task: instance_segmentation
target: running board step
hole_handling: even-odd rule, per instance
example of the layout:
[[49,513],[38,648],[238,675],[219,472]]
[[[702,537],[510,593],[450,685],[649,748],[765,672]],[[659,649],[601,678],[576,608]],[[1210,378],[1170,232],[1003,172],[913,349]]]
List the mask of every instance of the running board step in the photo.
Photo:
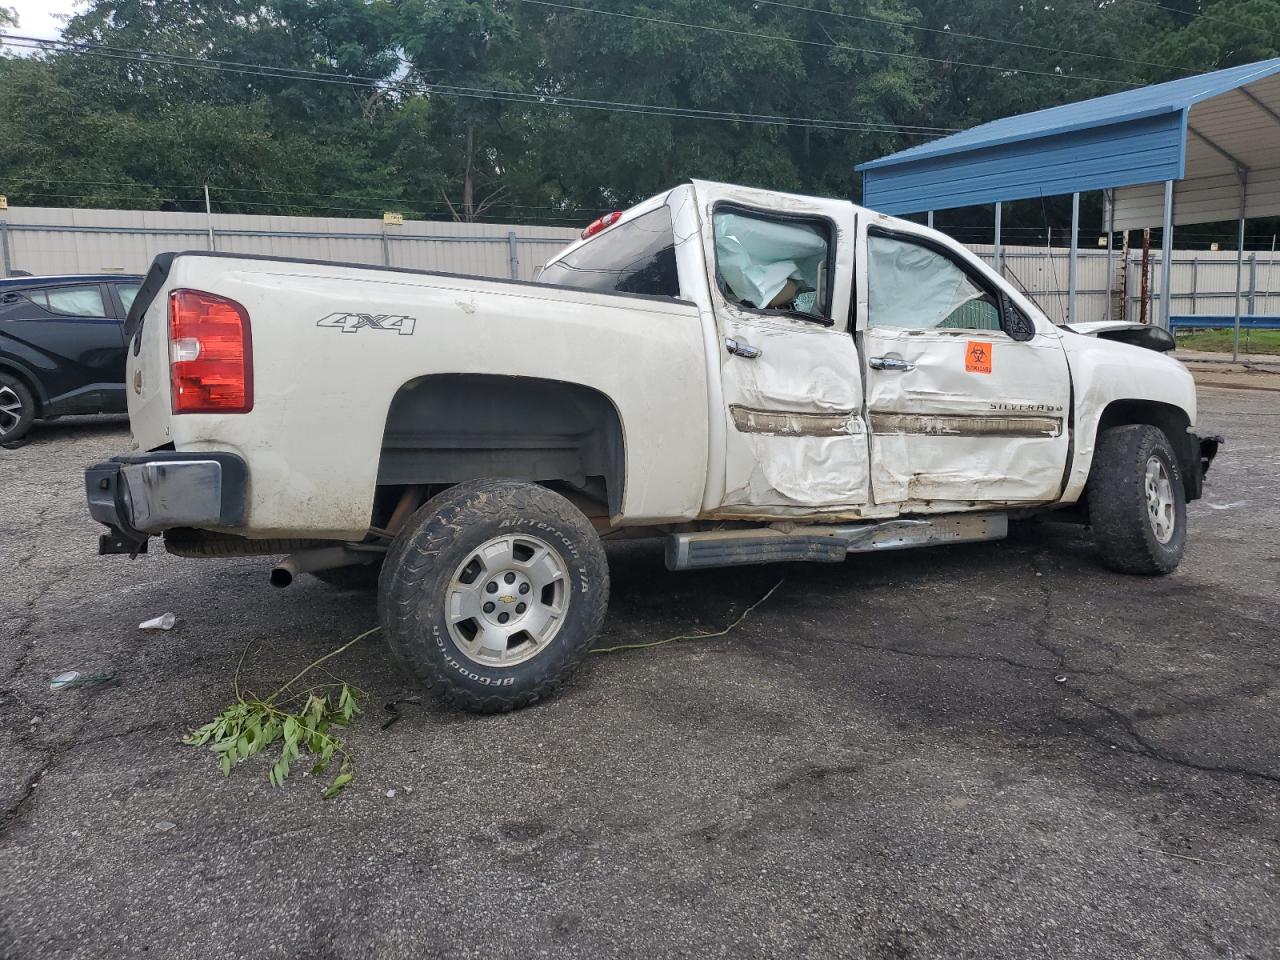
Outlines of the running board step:
[[843,526],[787,525],[786,529],[763,527],[718,531],[670,534],[666,542],[666,565],[671,571],[792,561],[841,562],[848,553],[903,549],[946,543],[963,543],[1002,539],[1008,533],[1008,516],[1002,513],[946,514],[929,518],[898,519]]

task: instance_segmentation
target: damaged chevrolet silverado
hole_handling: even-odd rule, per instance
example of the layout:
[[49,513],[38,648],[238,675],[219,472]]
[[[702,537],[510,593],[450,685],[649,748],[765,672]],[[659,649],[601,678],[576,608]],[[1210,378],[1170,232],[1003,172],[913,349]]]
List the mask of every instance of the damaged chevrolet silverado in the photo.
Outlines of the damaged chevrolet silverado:
[[90,513],[109,528],[101,552],[137,554],[158,534],[169,552],[186,557],[287,554],[270,575],[282,587],[303,572],[340,586],[376,586],[384,635],[398,664],[457,707],[489,713],[525,706],[552,693],[584,658],[604,617],[610,584],[603,540],[618,536],[661,536],[673,570],[784,561],[840,562],[848,553],[999,539],[1012,519],[1052,510],[1089,524],[1103,563],[1124,574],[1168,574],[1184,555],[1187,502],[1198,497],[1219,440],[1197,436],[1195,386],[1183,365],[1156,350],[1054,326],[1034,304],[961,245],[934,231],[843,202],[695,181],[597,221],[544,268],[537,283],[226,253],[165,254],[153,264],[126,322],[131,451],[86,470]]

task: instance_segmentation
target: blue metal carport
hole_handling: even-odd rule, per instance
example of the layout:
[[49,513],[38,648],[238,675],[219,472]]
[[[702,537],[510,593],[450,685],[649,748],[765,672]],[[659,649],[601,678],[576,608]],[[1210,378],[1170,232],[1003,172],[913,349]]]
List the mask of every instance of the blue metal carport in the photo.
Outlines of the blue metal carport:
[[[998,120],[859,165],[864,180],[863,204],[874,209],[897,215],[992,203],[996,210],[996,260],[1000,261],[1000,203],[1006,201],[1071,193],[1073,201],[1068,317],[1077,320],[1075,295],[1080,192],[1107,190],[1109,232],[1163,224],[1163,265],[1171,263],[1173,225],[1239,219],[1241,248],[1246,217],[1280,215],[1280,59],[1272,59]],[[1161,324],[1168,327],[1170,269],[1161,269]]]

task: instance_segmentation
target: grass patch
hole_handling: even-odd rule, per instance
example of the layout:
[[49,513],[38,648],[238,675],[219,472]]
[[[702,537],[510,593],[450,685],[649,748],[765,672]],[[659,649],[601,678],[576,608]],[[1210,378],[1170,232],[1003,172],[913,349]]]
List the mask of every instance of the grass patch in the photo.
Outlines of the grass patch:
[[[1202,330],[1184,333],[1180,332],[1176,335],[1178,348],[1196,351],[1231,353],[1232,349],[1233,330]],[[1240,337],[1240,349],[1242,353],[1280,355],[1280,331],[1266,330],[1250,330],[1242,329]]]

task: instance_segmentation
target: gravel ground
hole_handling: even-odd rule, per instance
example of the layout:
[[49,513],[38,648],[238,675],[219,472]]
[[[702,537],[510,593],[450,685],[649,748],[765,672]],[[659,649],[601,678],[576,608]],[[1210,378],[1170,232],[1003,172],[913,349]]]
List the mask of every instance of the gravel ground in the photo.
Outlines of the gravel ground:
[[[266,561],[98,558],[81,488],[81,467],[125,447],[120,420],[63,421],[39,427],[26,447],[0,451],[0,636],[0,957],[224,958],[633,957],[1280,957],[1280,507],[1280,407],[1273,392],[1202,390],[1203,426],[1229,435],[1204,499],[1193,506],[1187,559],[1165,579],[1130,579],[1103,571],[1078,528],[1038,524],[1001,543],[852,558],[842,565],[802,565],[672,574],[645,542],[612,547],[613,602],[602,645],[722,627],[779,581],[779,590],[729,636],[590,658],[575,683],[553,701],[514,715],[483,719],[405,703],[399,723],[383,730],[383,702],[410,693],[373,637],[333,662],[335,671],[369,692],[368,710],[349,735],[358,779],[338,800],[322,801],[316,780],[297,775],[281,790],[267,785],[265,763],[245,764],[224,780],[208,753],[177,741],[228,703],[236,662],[252,640],[243,682],[264,689],[375,622],[372,599],[307,580],[282,593],[268,587]],[[50,693],[49,677],[67,668],[115,676],[107,685]],[[180,619],[172,633],[139,633],[138,621],[171,609]]]

